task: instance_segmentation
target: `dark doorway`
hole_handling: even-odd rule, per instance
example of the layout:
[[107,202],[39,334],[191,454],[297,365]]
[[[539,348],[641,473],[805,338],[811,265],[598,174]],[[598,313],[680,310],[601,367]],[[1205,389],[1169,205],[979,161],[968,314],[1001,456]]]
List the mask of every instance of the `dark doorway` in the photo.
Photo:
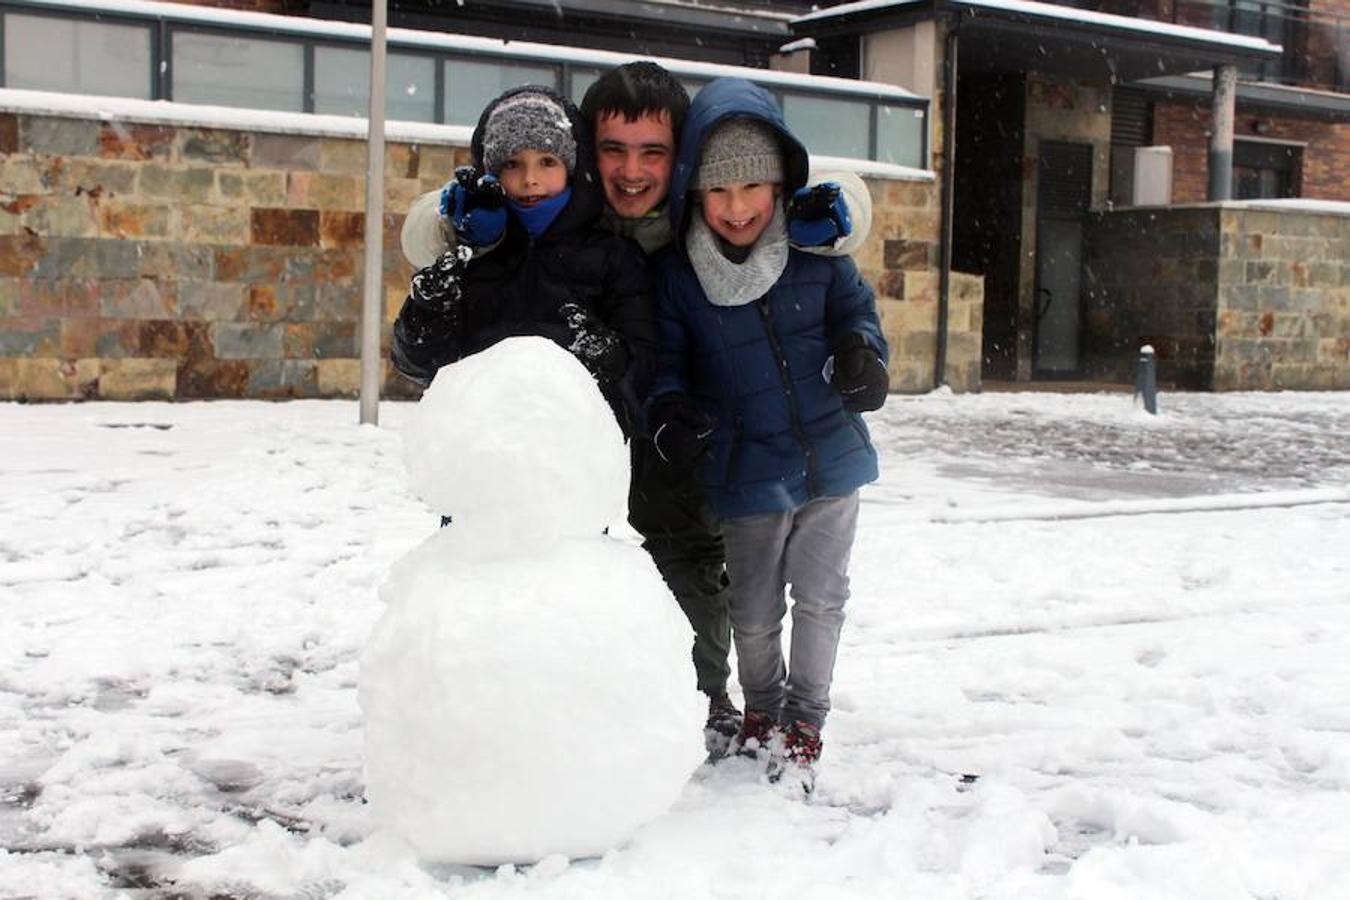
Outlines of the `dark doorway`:
[[982,377],[987,380],[1014,380],[1017,366],[1018,288],[1021,242],[1021,213],[1025,94],[1024,77],[1019,74],[961,74],[958,83],[955,176],[954,180],[953,269],[984,276]]
[[1081,289],[1084,216],[1090,207],[1092,180],[1092,147],[1088,144],[1046,141],[1041,143],[1039,151],[1037,206],[1036,313],[1033,367],[1036,375],[1076,375],[1081,369],[1082,294]]

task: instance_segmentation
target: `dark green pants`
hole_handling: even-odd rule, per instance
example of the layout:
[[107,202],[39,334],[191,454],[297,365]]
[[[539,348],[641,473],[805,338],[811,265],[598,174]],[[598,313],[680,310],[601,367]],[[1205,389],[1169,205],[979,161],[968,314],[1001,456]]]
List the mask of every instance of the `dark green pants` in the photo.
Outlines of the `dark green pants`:
[[698,690],[711,695],[725,692],[729,675],[730,626],[724,544],[719,523],[706,502],[704,492],[692,470],[672,468],[661,461],[650,440],[639,438],[632,440],[632,476],[629,499],[629,522],[644,537],[644,545],[695,631],[692,652]]

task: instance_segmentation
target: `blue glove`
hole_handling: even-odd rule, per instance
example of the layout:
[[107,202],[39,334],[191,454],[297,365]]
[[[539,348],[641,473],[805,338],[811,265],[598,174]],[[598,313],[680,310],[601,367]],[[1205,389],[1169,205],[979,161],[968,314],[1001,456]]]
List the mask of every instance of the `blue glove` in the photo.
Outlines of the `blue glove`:
[[454,180],[447,183],[441,191],[440,214],[451,221],[460,241],[474,247],[486,247],[502,239],[507,223],[507,210],[504,192],[497,178],[490,174],[479,174],[473,167],[463,166],[456,170]]
[[786,210],[788,238],[791,243],[799,247],[831,247],[838,240],[852,233],[852,221],[839,184],[832,182],[823,182],[817,185],[800,188],[791,197]]

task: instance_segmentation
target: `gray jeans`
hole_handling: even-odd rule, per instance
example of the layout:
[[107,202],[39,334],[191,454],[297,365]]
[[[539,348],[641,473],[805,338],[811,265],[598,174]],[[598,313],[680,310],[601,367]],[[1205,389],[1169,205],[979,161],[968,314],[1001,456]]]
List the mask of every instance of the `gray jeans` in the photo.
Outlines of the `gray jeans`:
[[[723,521],[728,573],[732,584],[730,611],[738,662],[738,672],[747,708],[786,724],[798,720],[822,726],[829,709],[829,692],[849,587],[847,568],[856,529],[859,499],[856,491],[846,496],[820,498],[792,511]],[[793,602],[790,658],[785,668],[781,641],[782,621],[787,609],[785,591],[790,583]]]

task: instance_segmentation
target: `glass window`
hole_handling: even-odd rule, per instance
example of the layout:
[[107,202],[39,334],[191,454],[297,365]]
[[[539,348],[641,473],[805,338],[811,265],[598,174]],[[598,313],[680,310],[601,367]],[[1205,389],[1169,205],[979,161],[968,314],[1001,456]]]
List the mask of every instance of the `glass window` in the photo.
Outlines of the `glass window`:
[[463,60],[446,60],[445,65],[445,123],[455,125],[476,125],[485,105],[507,89],[528,84],[540,84],[557,88],[557,72],[554,66]]
[[883,104],[878,106],[877,160],[922,169],[929,168],[924,156],[924,144],[926,117],[923,109],[905,106],[892,106]]
[[151,99],[151,44],[149,28],[9,13],[4,16],[4,73],[6,87]]
[[1237,140],[1234,145],[1233,170],[1233,199],[1260,199],[1289,198],[1298,196],[1298,185],[1302,151],[1298,146]]
[[843,99],[789,94],[784,97],[783,108],[788,126],[807,147],[812,154],[863,159],[869,158],[869,108],[868,103]]
[[590,69],[572,68],[571,73],[571,88],[570,97],[574,103],[580,106],[586,92],[600,77],[600,70]]
[[303,111],[304,53],[302,44],[268,39],[260,39],[197,33],[175,30],[172,35],[173,57],[173,100],[181,102],[288,111]]
[[[315,92],[314,109],[316,113],[363,116],[369,113],[369,81],[370,51],[344,48],[316,47],[315,52]],[[406,54],[390,53],[386,56],[386,119],[432,123],[435,119],[435,62],[432,58]]]

